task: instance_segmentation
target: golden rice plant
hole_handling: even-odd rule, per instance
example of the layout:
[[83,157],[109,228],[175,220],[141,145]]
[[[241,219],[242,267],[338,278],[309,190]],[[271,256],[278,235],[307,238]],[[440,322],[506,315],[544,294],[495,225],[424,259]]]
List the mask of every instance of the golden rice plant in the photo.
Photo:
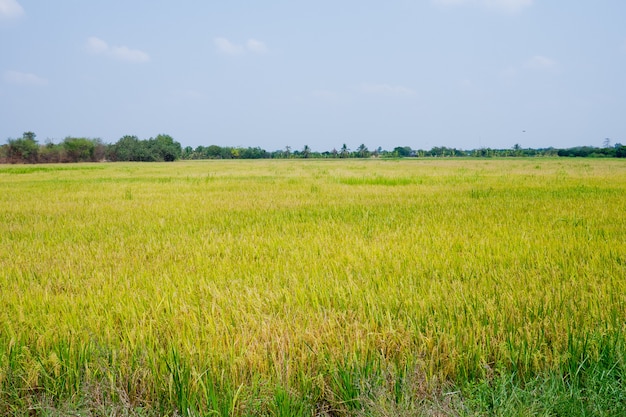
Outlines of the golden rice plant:
[[[620,160],[534,159],[498,160],[415,160],[359,160],[193,161],[158,164],[89,164],[36,167],[0,166],[0,396],[0,412],[6,413],[48,402],[57,407],[64,400],[91,398],[88,407],[123,407],[188,414],[209,410],[222,414],[276,414],[351,413],[364,408],[367,398],[381,398],[376,387],[388,387],[397,403],[409,375],[430,386],[489,380],[507,371],[524,381],[547,372],[576,373],[576,369],[604,360],[623,364],[626,299],[626,167]],[[414,383],[408,390],[426,396]]]

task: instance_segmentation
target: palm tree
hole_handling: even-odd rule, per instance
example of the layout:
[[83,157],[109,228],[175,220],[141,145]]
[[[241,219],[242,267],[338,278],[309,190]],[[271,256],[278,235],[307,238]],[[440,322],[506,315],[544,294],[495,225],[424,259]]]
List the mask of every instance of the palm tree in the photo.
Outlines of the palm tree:
[[363,144],[362,144],[358,147],[357,152],[360,158],[364,158],[368,156],[369,152],[367,147]]
[[349,155],[349,150],[346,144],[344,143],[341,149],[340,156],[342,158],[347,158]]

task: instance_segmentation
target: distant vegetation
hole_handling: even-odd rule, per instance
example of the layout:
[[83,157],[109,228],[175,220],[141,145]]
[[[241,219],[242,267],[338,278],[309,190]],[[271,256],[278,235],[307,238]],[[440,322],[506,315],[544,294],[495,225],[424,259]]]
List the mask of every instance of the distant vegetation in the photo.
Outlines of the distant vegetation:
[[125,136],[113,144],[105,144],[99,139],[67,137],[60,143],[47,142],[43,145],[38,143],[33,132],[25,132],[20,139],[9,139],[7,144],[0,147],[0,163],[53,163],[76,162],[94,162],[106,160],[113,161],[135,161],[154,162],[173,161],[181,158],[181,145],[168,135],[161,135],[145,140],[141,140],[135,136]]
[[38,143],[34,132],[25,132],[20,139],[8,139],[7,144],[0,146],[0,163],[48,163],[114,161],[132,161],[153,162],[174,161],[180,159],[188,160],[209,159],[281,159],[302,158],[306,159],[321,158],[368,158],[375,157],[392,158],[415,157],[535,157],[539,156],[584,157],[626,157],[626,147],[620,143],[610,146],[610,141],[606,140],[603,147],[581,146],[563,149],[550,148],[522,148],[518,143],[509,149],[499,149],[485,148],[466,150],[444,147],[434,147],[429,150],[415,150],[407,146],[399,146],[391,150],[385,150],[380,147],[370,151],[363,143],[353,151],[344,143],[340,148],[322,152],[314,151],[306,144],[302,150],[293,150],[290,146],[270,152],[259,147],[199,146],[195,148],[188,146],[184,148],[169,135],[161,134],[156,137],[142,140],[136,136],[126,135],[113,144],[105,144],[99,139],[68,137],[58,144],[48,141],[44,144]]

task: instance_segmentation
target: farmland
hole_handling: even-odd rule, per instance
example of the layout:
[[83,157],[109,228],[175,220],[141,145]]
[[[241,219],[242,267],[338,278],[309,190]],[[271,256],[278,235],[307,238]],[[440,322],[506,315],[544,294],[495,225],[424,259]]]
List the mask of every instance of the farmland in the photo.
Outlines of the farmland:
[[190,161],[170,163],[112,163],[0,166],[0,415],[92,413],[96,415],[427,415],[596,414],[626,413],[626,189],[626,165],[621,159],[488,159]]

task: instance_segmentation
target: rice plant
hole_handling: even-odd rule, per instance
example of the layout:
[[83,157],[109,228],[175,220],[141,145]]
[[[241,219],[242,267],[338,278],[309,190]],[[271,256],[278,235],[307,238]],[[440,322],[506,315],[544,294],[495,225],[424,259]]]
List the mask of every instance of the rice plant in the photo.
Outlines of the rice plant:
[[[624,397],[626,298],[626,167],[620,160],[539,159],[496,160],[360,160],[192,161],[163,164],[90,164],[0,168],[0,414],[59,413],[80,410],[103,414],[160,415],[452,415],[530,413],[538,410],[548,414],[575,408],[608,415]],[[593,390],[598,410],[584,404]],[[546,392],[553,392],[554,403],[546,403]]]

